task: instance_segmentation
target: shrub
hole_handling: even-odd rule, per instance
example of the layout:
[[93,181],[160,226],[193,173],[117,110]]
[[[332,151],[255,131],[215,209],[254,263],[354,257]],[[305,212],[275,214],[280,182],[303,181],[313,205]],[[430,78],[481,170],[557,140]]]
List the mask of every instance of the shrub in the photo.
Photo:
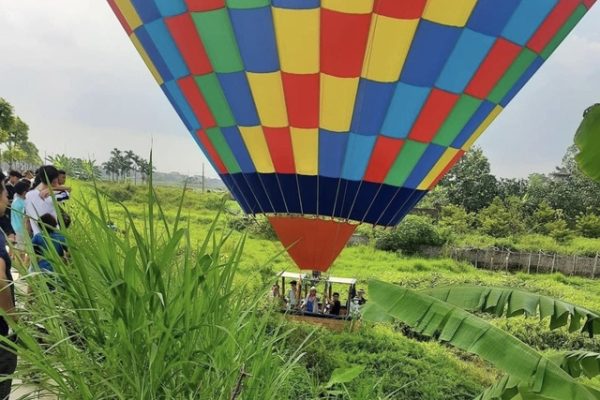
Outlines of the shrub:
[[478,213],[477,218],[481,231],[486,234],[496,237],[504,237],[517,234],[523,231],[524,227],[521,205],[518,199],[512,197],[507,199],[506,205],[499,197],[496,197],[489,206]]
[[271,225],[267,219],[262,217],[254,217],[243,215],[236,217],[230,218],[227,223],[229,228],[241,232],[247,232],[253,236],[269,240],[273,240],[277,239],[277,236]]
[[589,238],[600,238],[600,216],[593,214],[587,214],[582,216],[577,217],[576,221],[577,229],[582,236]]
[[558,242],[561,243],[565,243],[572,239],[574,235],[572,231],[568,227],[568,225],[566,221],[562,219],[557,220],[546,224],[546,229],[548,230],[548,234]]
[[430,219],[417,216],[409,216],[394,229],[380,232],[376,241],[376,248],[388,251],[401,251],[408,254],[412,254],[418,252],[421,246],[439,246],[443,244],[443,240],[438,232],[435,228]]

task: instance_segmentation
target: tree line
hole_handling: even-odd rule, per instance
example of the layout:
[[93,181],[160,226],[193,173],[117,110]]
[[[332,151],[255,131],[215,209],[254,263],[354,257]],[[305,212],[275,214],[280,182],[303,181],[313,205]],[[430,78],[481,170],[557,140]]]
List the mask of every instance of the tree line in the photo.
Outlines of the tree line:
[[0,163],[6,163],[9,169],[29,169],[40,164],[41,161],[37,147],[29,139],[29,127],[19,116],[15,114],[13,106],[7,101],[0,97]]

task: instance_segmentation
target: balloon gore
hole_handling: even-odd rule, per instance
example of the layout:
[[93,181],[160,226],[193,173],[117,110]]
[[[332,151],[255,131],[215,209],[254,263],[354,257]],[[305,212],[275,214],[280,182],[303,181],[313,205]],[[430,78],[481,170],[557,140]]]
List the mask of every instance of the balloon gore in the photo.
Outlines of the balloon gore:
[[107,0],[147,66],[214,169],[247,214],[265,214],[295,262],[302,268],[327,271],[359,223],[394,227],[455,164],[543,64],[596,0],[185,0]]

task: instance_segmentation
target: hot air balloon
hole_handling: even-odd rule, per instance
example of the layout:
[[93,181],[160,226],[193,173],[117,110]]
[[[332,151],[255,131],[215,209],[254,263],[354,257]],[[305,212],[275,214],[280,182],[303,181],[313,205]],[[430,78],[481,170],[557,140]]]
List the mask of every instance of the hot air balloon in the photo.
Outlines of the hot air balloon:
[[191,134],[247,215],[265,214],[300,269],[327,271],[359,223],[386,227],[395,226],[446,173],[502,111],[586,13],[596,0],[112,0],[108,1],[127,34]]

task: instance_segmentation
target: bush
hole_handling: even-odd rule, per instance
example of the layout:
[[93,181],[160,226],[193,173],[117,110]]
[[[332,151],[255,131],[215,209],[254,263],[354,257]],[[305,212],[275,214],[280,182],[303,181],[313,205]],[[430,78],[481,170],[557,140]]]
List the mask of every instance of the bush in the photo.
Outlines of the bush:
[[569,241],[574,237],[573,232],[569,229],[567,224],[565,220],[560,219],[553,222],[548,223],[545,225],[549,235],[550,236],[560,243],[565,243]]
[[581,235],[587,238],[600,238],[600,216],[593,214],[587,214],[582,216],[577,217],[576,221],[577,229]]
[[419,251],[420,247],[425,246],[439,246],[444,243],[439,233],[435,228],[430,219],[417,216],[408,216],[405,220],[398,225],[395,229],[380,232],[376,241],[376,248],[381,250],[392,251],[401,251],[408,254],[413,254]]
[[269,240],[274,240],[278,238],[270,223],[266,218],[242,215],[242,216],[230,218],[227,223],[229,228],[241,232],[247,232],[253,236]]
[[521,233],[524,229],[522,210],[522,206],[517,198],[511,196],[506,200],[506,204],[497,196],[488,207],[479,212],[477,218],[482,232],[491,236],[498,237],[504,237]]

